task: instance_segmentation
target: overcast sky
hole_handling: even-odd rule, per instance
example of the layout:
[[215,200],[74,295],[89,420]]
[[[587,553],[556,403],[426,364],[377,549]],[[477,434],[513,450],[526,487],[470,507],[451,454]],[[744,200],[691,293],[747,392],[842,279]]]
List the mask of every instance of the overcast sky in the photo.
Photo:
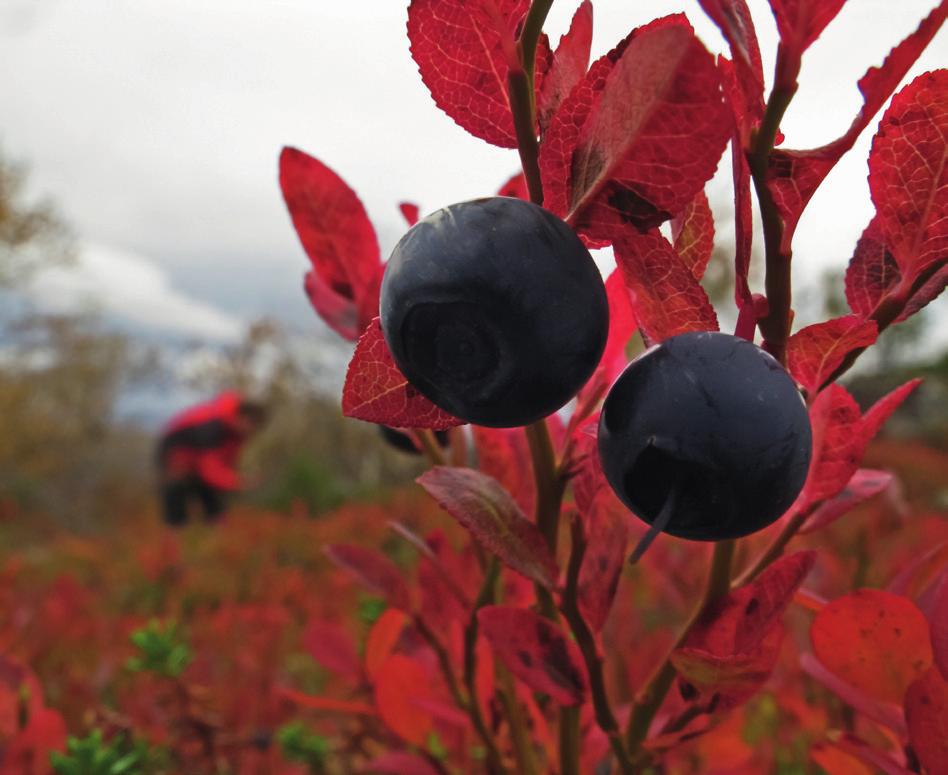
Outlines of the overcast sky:
[[[361,196],[378,231],[385,255],[405,229],[396,205],[403,198],[418,202],[424,211],[494,191],[518,166],[516,152],[494,148],[466,134],[435,107],[408,53],[405,0],[124,0],[0,0],[0,139],[7,153],[30,163],[32,191],[52,197],[81,240],[84,261],[77,272],[44,278],[36,291],[44,302],[63,308],[96,297],[115,318],[215,341],[237,336],[244,320],[270,314],[302,330],[320,330],[300,290],[306,261],[287,218],[276,182],[276,160],[282,144],[297,145],[332,166]],[[783,125],[789,147],[810,147],[832,140],[847,128],[862,103],[855,83],[869,65],[876,64],[932,9],[936,0],[851,0],[805,58],[800,91]],[[866,180],[866,158],[876,121],[829,177],[802,219],[795,244],[798,281],[812,280],[821,266],[844,265],[872,212]],[[711,51],[724,51],[724,42],[693,0],[600,0],[595,3],[594,57],[605,52],[632,28],[664,13],[684,10]],[[750,0],[770,78],[776,35],[766,0]],[[721,241],[730,239],[728,165],[722,162],[723,173],[711,184]],[[947,63],[946,31],[942,30],[906,79]],[[579,0],[556,0],[547,28],[554,43],[565,30]]]

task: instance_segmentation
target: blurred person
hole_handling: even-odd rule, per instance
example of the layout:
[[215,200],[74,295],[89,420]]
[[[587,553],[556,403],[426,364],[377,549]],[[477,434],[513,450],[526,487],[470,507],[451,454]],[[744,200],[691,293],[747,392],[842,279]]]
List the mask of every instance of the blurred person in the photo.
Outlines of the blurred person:
[[157,450],[163,518],[171,526],[181,526],[188,522],[190,505],[195,501],[201,506],[205,522],[218,522],[225,513],[229,496],[243,487],[237,465],[245,443],[262,428],[267,418],[267,411],[263,404],[245,398],[235,391],[226,391],[209,401],[185,410],[173,417],[162,431]]

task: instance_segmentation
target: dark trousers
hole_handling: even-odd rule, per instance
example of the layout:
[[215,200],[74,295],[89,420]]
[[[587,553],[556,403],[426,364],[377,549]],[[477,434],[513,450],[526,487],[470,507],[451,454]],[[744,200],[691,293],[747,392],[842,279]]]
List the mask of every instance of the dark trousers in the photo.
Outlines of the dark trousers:
[[190,477],[166,482],[161,485],[161,496],[164,521],[170,526],[182,526],[188,522],[190,504],[197,502],[203,512],[205,522],[216,522],[222,517],[226,509],[226,492],[210,486],[196,477]]

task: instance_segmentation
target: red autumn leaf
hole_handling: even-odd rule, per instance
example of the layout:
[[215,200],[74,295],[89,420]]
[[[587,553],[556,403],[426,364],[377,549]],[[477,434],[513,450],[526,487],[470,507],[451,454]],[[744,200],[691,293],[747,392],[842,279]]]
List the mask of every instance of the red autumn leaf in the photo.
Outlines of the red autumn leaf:
[[752,127],[760,121],[764,112],[764,84],[762,62],[754,24],[745,0],[699,0],[699,4],[721,31],[729,45],[732,56],[734,93],[731,97],[733,107],[736,103],[740,107],[734,111],[737,124],[742,139],[746,140]]
[[948,565],[948,540],[937,544],[933,547],[919,556],[913,558],[902,568],[890,582],[886,589],[892,593],[916,599],[920,596],[925,588],[929,586]]
[[58,711],[45,707],[41,707],[31,714],[24,727],[10,740],[6,741],[0,762],[0,774],[5,775],[45,775],[50,772],[49,761],[51,752],[65,750],[67,738],[67,726],[62,716]]
[[579,607],[585,621],[593,632],[599,632],[605,624],[614,601],[620,576],[625,563],[630,531],[629,517],[626,510],[617,507],[618,502],[607,488],[600,488],[589,509],[581,513],[586,535],[586,548],[577,583],[577,591]]
[[904,717],[900,705],[876,699],[860,689],[849,684],[827,668],[812,653],[805,653],[800,656],[800,664],[803,671],[827,688],[862,715],[893,730],[897,734],[904,735],[906,731]]
[[706,293],[666,239],[656,229],[646,233],[631,232],[615,244],[616,260],[630,294],[631,306],[641,332],[649,343],[657,343],[677,334],[693,331],[718,331],[717,317]]
[[579,649],[555,624],[530,611],[513,607],[491,605],[478,610],[477,618],[480,628],[493,650],[495,656],[517,677],[533,690],[547,694],[557,703],[568,706],[582,703],[586,692],[586,678]]
[[409,226],[410,227],[415,225],[419,219],[420,210],[417,204],[409,202],[403,202],[399,204],[399,209]]
[[871,768],[872,773],[883,773],[883,775],[912,775],[912,772],[904,767],[896,761],[886,752],[850,733],[842,733],[835,736],[834,743],[840,750],[851,755]]
[[376,679],[378,671],[392,653],[409,621],[409,617],[404,612],[394,608],[390,608],[383,612],[373,625],[366,640],[364,658],[366,674],[371,681]]
[[783,557],[772,564],[754,581],[731,592],[709,607],[690,630],[681,647],[673,653],[673,662],[685,681],[704,696],[719,695],[720,707],[730,707],[743,701],[765,681],[775,662],[782,635],[780,620],[795,593],[815,562],[815,552],[805,551]]
[[837,14],[846,0],[769,0],[776,20],[781,43],[800,54],[814,42],[829,23]]
[[881,302],[889,292],[896,288],[901,280],[901,272],[890,252],[886,249],[878,216],[875,216],[863,232],[857,243],[854,253],[848,265],[845,277],[845,286],[847,302],[854,313],[865,318],[872,316]]
[[517,198],[529,201],[530,197],[529,191],[524,173],[520,172],[515,174],[501,186],[497,193],[498,196],[503,196]]
[[279,696],[300,707],[312,710],[346,714],[374,716],[376,712],[375,708],[363,702],[351,701],[319,696],[310,695],[287,687],[277,687],[276,691]]
[[846,514],[863,502],[887,490],[895,479],[891,472],[868,469],[858,469],[841,492],[821,505],[809,518],[799,532],[803,534],[815,531],[830,524]]
[[439,775],[439,770],[421,756],[402,751],[388,751],[378,756],[368,763],[362,772],[377,775]]
[[720,656],[700,648],[687,646],[676,649],[669,658],[678,674],[683,695],[695,695],[695,702],[709,702],[715,710],[723,711],[740,705],[760,689],[773,671],[784,635],[784,627],[778,623],[763,638],[752,652]]
[[280,156],[280,184],[289,213],[302,245],[314,268],[305,279],[305,289],[316,310],[332,328],[345,338],[354,341],[377,313],[382,267],[376,234],[357,195],[336,173],[316,159],[294,148],[285,147]]
[[417,700],[431,696],[431,690],[428,672],[420,663],[402,654],[394,654],[388,658],[378,670],[375,686],[375,701],[379,715],[392,731],[407,742],[416,745],[425,745],[429,734],[433,728],[433,719],[429,711],[421,707]]
[[503,429],[472,426],[474,440],[478,458],[478,468],[484,473],[496,479],[507,492],[511,494],[524,514],[532,514],[534,509],[535,495],[535,487],[530,453],[524,433],[517,429]]
[[590,0],[582,0],[573,17],[570,28],[560,41],[552,57],[552,63],[544,81],[537,103],[538,120],[542,133],[546,130],[556,110],[586,73],[589,63],[593,24],[593,9]]
[[873,142],[869,160],[869,185],[885,241],[903,275],[915,277],[948,261],[948,220],[944,216],[948,206],[948,70],[940,70],[921,75],[896,95],[884,116]]
[[700,191],[671,222],[672,234],[674,249],[684,264],[690,269],[696,280],[700,280],[704,274],[713,252],[715,228],[713,216],[705,193]]
[[363,584],[377,594],[385,598],[392,607],[405,611],[411,611],[411,598],[408,586],[399,569],[392,561],[377,551],[354,545],[342,544],[325,546],[324,552],[332,562],[356,576]]
[[858,468],[867,445],[892,413],[917,386],[921,380],[912,380],[889,393],[881,399],[862,417],[854,398],[842,387],[834,383],[820,393],[810,408],[810,418],[813,434],[813,454],[806,483],[793,509],[802,511],[841,492]]
[[911,745],[926,771],[932,773],[948,772],[948,682],[936,669],[931,668],[909,686],[905,699],[905,712]]
[[818,187],[843,155],[850,150],[858,137],[895,89],[943,23],[948,12],[948,4],[943,2],[924,19],[916,30],[891,51],[880,67],[870,67],[857,84],[865,102],[849,128],[841,137],[817,149],[800,151],[778,149],[771,154],[768,184],[785,224],[784,247],[788,246],[804,208]]
[[[438,107],[469,133],[494,145],[515,148],[517,144],[508,98],[507,76],[512,67],[519,67],[516,50],[516,33],[530,5],[529,0],[412,0],[408,10],[408,30],[411,52],[423,80]],[[542,88],[543,76],[550,64],[549,42],[542,35],[537,52],[537,91]]]
[[464,422],[442,410],[418,392],[399,371],[384,339],[378,318],[374,318],[360,338],[347,371],[342,400],[342,411],[345,416],[399,428],[425,428],[442,430],[460,425]]
[[615,233],[623,233],[630,223],[642,229],[656,225],[678,213],[694,197],[714,171],[731,129],[714,60],[696,38],[685,17],[678,15],[660,19],[634,31],[613,50],[596,62],[556,113],[541,144],[540,163],[547,208],[574,224],[581,233],[598,241],[611,241]]
[[810,759],[816,764],[828,775],[875,775],[876,771],[861,762],[858,758],[842,750],[829,741],[821,741],[814,744],[809,751]]
[[309,622],[303,635],[303,645],[316,662],[326,669],[346,677],[357,677],[361,673],[360,664],[352,638],[337,624],[314,620]]
[[931,640],[934,662],[944,679],[948,681],[948,570],[942,573],[942,575],[935,592],[929,619],[931,634]]
[[612,272],[605,282],[605,286],[609,308],[609,329],[603,354],[595,371],[577,396],[577,409],[592,410],[591,402],[596,403],[628,363],[626,348],[637,327],[635,316],[633,312],[629,293],[620,269]]
[[878,335],[876,324],[857,315],[847,315],[803,328],[788,339],[787,354],[789,370],[798,383],[811,395],[815,395],[832,375],[850,352],[873,345]]
[[472,533],[476,539],[511,568],[529,579],[550,588],[555,584],[557,573],[556,564],[542,535],[534,524],[528,520],[508,492],[493,478],[472,469],[453,467],[434,467],[416,480],[447,512]]
[[819,612],[812,623],[810,635],[814,653],[821,663],[847,683],[879,700],[901,704],[908,685],[932,665],[932,654],[927,621],[921,611],[908,599],[882,590],[862,589],[832,601]]

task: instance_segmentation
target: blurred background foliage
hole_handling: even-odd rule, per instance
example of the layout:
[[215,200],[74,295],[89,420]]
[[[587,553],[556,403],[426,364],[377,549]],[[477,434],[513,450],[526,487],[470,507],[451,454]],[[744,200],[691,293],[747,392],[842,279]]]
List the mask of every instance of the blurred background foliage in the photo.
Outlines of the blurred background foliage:
[[[0,319],[0,409],[5,431],[0,437],[0,517],[12,527],[26,515],[50,526],[84,532],[103,530],[144,511],[154,514],[153,445],[158,428],[120,410],[128,394],[152,395],[184,387],[198,401],[225,389],[238,389],[271,407],[271,421],[243,456],[248,480],[255,485],[242,497],[245,503],[277,512],[318,515],[353,499],[373,499],[410,480],[421,470],[419,461],[384,444],[377,427],[341,417],[338,396],[317,377],[312,352],[299,347],[299,340],[270,319],[250,323],[241,341],[210,351],[198,341],[181,350],[172,350],[111,325],[93,311],[75,315],[55,315],[36,309],[30,300],[30,280],[46,267],[67,267],[76,254],[71,232],[51,203],[29,197],[25,166],[6,159],[0,148],[0,297],[5,301]],[[864,405],[914,374],[926,377],[925,383],[888,427],[890,432],[948,450],[948,352],[933,352],[928,343],[933,312],[929,310],[887,331],[846,382]],[[798,296],[798,318],[803,324],[846,312],[841,275],[827,273],[816,292]],[[727,328],[733,273],[725,234],[714,252],[704,283]]]

